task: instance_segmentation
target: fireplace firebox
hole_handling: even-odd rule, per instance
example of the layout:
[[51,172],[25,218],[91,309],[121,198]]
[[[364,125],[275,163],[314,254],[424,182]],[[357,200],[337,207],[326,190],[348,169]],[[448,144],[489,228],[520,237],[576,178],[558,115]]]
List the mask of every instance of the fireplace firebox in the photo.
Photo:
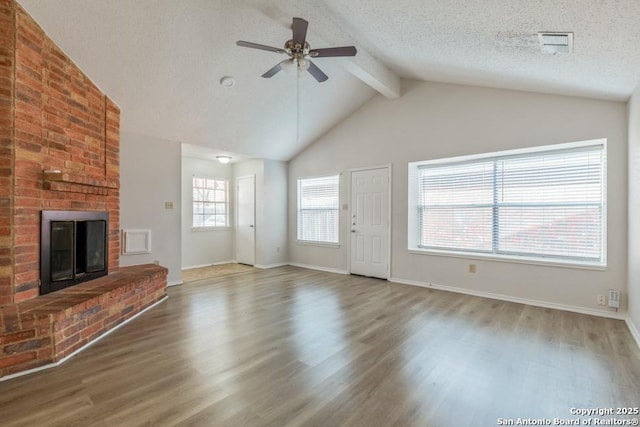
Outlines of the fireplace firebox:
[[106,275],[108,271],[108,212],[58,211],[46,211],[42,211],[41,222],[40,295],[42,295]]

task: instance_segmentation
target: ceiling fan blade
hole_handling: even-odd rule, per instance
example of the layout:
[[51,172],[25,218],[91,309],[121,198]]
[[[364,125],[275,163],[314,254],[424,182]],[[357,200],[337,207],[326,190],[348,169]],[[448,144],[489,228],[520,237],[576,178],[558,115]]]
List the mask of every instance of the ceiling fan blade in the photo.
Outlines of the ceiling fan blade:
[[277,53],[287,53],[284,49],[273,47],[255,43],[243,41],[237,41],[236,43],[238,46],[256,49],[274,52]]
[[308,25],[308,21],[301,18],[294,17],[292,27],[293,35],[293,39],[294,45],[298,44],[303,47],[305,44]]
[[270,78],[272,77],[280,71],[282,70],[282,64],[287,62],[291,60],[284,60],[277,64],[262,75],[263,78]]
[[337,47],[329,48],[313,49],[309,51],[309,56],[314,57],[327,57],[350,56],[355,56],[357,52],[356,48],[353,46],[346,46],[344,47]]
[[327,80],[328,76],[317,67],[313,62],[309,61],[309,66],[307,70],[319,83],[323,82]]

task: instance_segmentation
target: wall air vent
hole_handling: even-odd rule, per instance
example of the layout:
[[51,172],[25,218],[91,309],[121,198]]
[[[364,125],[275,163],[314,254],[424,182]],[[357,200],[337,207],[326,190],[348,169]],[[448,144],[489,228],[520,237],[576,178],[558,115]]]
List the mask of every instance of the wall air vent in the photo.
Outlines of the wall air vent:
[[613,289],[609,289],[608,304],[609,307],[612,307],[618,309],[620,306],[620,292],[617,290]]
[[569,32],[539,32],[538,35],[542,50],[545,53],[553,54],[554,55],[558,53],[573,53],[573,33]]

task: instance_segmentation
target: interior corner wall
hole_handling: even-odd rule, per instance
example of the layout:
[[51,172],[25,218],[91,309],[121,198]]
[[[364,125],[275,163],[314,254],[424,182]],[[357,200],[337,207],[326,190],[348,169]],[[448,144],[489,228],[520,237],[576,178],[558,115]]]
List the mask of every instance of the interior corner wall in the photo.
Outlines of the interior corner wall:
[[285,162],[273,160],[264,160],[264,177],[263,190],[265,203],[263,205],[263,220],[268,226],[263,228],[262,238],[259,242],[259,250],[261,254],[261,266],[266,267],[274,266],[288,263],[287,236],[288,217],[287,212],[287,178],[288,166]]
[[[340,203],[348,203],[348,169],[392,164],[391,241],[391,275],[394,280],[427,285],[432,284],[457,288],[465,292],[487,294],[568,308],[615,314],[614,310],[597,306],[596,296],[612,288],[627,293],[627,108],[626,103],[459,85],[410,81],[403,81],[403,96],[392,101],[378,95],[296,157],[289,162],[289,253],[291,262],[344,271],[348,270],[349,244],[348,211],[340,211],[340,248],[297,244],[296,239],[296,182],[297,178],[342,173]],[[474,259],[476,274],[467,272],[470,259],[410,253],[407,248],[408,162],[586,140],[608,138],[607,200],[607,268],[603,271]]]
[[[179,142],[169,141],[156,138],[128,133],[123,131],[121,135],[121,161],[120,222],[122,230],[133,229],[151,229],[151,254],[120,255],[120,267],[150,263],[157,261],[163,266],[167,267],[169,271],[167,280],[169,285],[181,283],[181,189],[180,185],[181,167],[181,146]],[[165,202],[173,202],[173,209],[166,209]]]
[[[182,269],[228,262],[232,262],[235,258],[234,249],[234,234],[233,230],[234,218],[234,185],[232,165],[220,163],[216,161],[183,156],[182,161],[182,253]],[[194,176],[213,179],[227,179],[229,183],[229,197],[230,223],[231,227],[218,229],[194,230],[192,226],[192,215],[193,211],[192,196],[192,180]]]
[[[640,85],[631,97],[629,104],[628,173],[628,286],[628,309],[629,319],[633,323],[636,334],[640,329],[640,196],[640,151]],[[640,336],[636,336],[636,338],[640,345]]]
[[264,159],[255,159],[234,164],[234,185],[238,177],[255,176],[255,265],[259,267],[270,267],[282,264],[288,263],[287,236],[287,176],[288,166],[286,162]]

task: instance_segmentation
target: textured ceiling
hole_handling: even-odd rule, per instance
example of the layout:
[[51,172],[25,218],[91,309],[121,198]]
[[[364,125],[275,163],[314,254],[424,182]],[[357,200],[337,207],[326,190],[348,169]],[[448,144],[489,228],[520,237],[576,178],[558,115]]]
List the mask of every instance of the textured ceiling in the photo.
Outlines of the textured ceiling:
[[[122,109],[122,130],[250,156],[287,160],[366,102],[377,90],[390,98],[398,95],[398,77],[622,100],[629,98],[640,76],[640,0],[486,0],[460,1],[420,0],[168,0],[19,0],[57,43]],[[259,76],[283,58],[277,54],[237,47],[234,42],[240,39],[280,47],[290,38],[289,22],[294,15],[310,20],[308,39],[312,47],[355,44],[359,52],[355,60],[328,58],[314,60],[331,78],[320,85],[307,74],[299,80],[299,133],[296,73],[280,73],[270,80]],[[574,54],[550,56],[539,51],[537,31],[574,31]],[[233,88],[223,88],[218,81],[228,74],[237,80]]]
[[[630,96],[640,77],[640,0],[480,0],[458,1],[426,0],[348,0],[325,0],[327,6],[356,40],[402,77],[423,80],[451,82],[584,96],[624,101]],[[565,31],[574,33],[574,53],[567,55],[551,55],[540,52],[537,36],[538,31]]]

